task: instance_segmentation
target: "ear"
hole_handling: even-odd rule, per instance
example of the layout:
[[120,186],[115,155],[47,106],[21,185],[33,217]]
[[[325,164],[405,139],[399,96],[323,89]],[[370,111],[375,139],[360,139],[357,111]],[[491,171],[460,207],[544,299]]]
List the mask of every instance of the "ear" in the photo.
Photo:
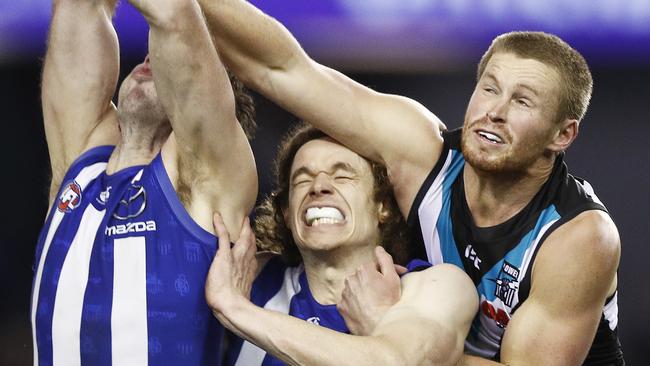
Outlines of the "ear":
[[566,119],[560,123],[559,130],[555,131],[555,135],[552,140],[548,147],[548,149],[554,152],[558,152],[565,151],[577,137],[579,133],[579,121],[575,119]]
[[289,230],[293,232],[292,224],[292,220],[290,220],[290,216],[288,208],[282,208],[281,210],[285,225],[286,225]]
[[378,221],[381,225],[382,224],[386,223],[390,217],[390,210],[389,210],[387,205],[386,205],[382,202],[381,201],[378,205]]

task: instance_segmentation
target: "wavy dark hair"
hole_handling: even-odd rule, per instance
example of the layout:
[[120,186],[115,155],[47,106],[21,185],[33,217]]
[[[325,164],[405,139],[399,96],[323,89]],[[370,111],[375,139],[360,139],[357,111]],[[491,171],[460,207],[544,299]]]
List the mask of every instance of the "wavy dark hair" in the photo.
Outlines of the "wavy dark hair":
[[[263,250],[268,250],[280,253],[287,264],[296,265],[302,261],[300,253],[291,233],[284,220],[283,212],[288,206],[291,167],[296,154],[300,147],[312,140],[328,137],[325,133],[305,123],[300,123],[288,132],[280,144],[274,165],[274,191],[256,208],[255,231],[258,247]],[[374,178],[374,201],[383,203],[389,214],[379,224],[381,245],[392,255],[395,263],[404,264],[410,257],[408,242],[408,229],[405,221],[399,210],[393,194],[393,188],[389,181],[387,171],[384,165],[367,160],[371,166],[372,173]]]
[[255,109],[254,100],[242,82],[231,73],[229,71],[228,74],[232,88],[235,100],[236,112],[236,116],[245,134],[249,140],[254,138],[257,126],[255,119]]

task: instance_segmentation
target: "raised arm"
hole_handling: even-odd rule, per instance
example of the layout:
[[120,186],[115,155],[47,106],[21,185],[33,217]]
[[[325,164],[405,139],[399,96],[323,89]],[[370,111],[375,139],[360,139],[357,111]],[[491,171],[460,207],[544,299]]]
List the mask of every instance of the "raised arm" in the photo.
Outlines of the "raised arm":
[[151,65],[157,92],[172,125],[173,134],[163,148],[163,159],[169,171],[177,170],[177,191],[185,202],[192,217],[207,230],[212,231],[211,215],[215,210],[220,211],[228,227],[235,233],[252,207],[257,193],[257,175],[251,150],[246,136],[236,117],[234,96],[229,78],[217,54],[196,0],[131,1],[140,9],[150,25],[149,42]]
[[388,168],[402,213],[407,214],[415,194],[439,156],[442,142],[439,132],[439,119],[417,102],[403,97],[378,93],[354,81],[340,73],[317,63],[310,59],[290,33],[279,23],[243,0],[199,0],[224,61],[245,83],[292,113],[315,126],[358,153],[371,159],[385,164]]
[[[501,363],[508,365],[582,365],[594,338],[606,298],[611,295],[616,287],[616,271],[620,255],[620,243],[617,231],[612,221],[605,213],[598,211],[586,211],[552,233],[539,251],[533,270],[531,293],[508,323],[501,346]],[[497,365],[497,363],[475,357],[465,356],[462,365]]]
[[52,16],[42,77],[42,104],[44,123],[52,170],[52,180],[50,188],[50,203],[55,194],[68,167],[82,152],[92,147],[105,144],[115,144],[119,137],[115,108],[111,102],[115,90],[119,72],[119,54],[117,37],[110,20],[117,0],[94,1],[68,0],[53,0]]

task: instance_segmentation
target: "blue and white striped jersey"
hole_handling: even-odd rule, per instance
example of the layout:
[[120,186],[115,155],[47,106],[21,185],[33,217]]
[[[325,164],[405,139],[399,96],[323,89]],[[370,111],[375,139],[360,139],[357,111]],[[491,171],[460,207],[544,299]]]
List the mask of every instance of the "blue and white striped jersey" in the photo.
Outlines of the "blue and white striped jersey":
[[36,250],[35,273],[32,292],[31,317],[34,346],[34,364],[60,366],[89,365],[219,365],[223,329],[212,315],[204,298],[205,278],[216,249],[217,239],[193,221],[179,200],[164,168],[160,154],[149,165],[126,168],[111,175],[106,174],[107,162],[114,147],[103,146],[89,150],[74,162],[67,173],[40,235]]
[[[289,266],[283,263],[282,259],[278,256],[271,259],[264,267],[256,279],[251,290],[251,300],[255,305],[299,318],[311,323],[325,327],[339,332],[350,333],[342,317],[334,305],[321,305],[313,297],[309,288],[303,265]],[[230,343],[227,352],[225,366],[282,366],[286,364],[255,345],[229,333]],[[407,269],[410,273],[428,268],[432,264],[417,259],[408,263]]]
[[[273,257],[264,267],[254,282],[251,292],[251,300],[255,305],[268,309],[291,315],[317,325],[329,328],[339,332],[350,333],[342,317],[338,312],[335,305],[321,305],[313,297],[308,285],[303,265],[295,266],[288,266],[284,264],[280,257]],[[286,364],[255,345],[233,335],[227,351],[225,365],[230,366],[283,366]]]
[[[421,258],[426,258],[433,264],[450,263],[462,268],[475,283],[480,299],[480,307],[465,344],[466,352],[488,358],[498,359],[502,337],[510,319],[520,304],[527,299],[530,289],[530,272],[537,253],[544,241],[554,230],[586,210],[606,210],[587,181],[569,175],[562,156],[558,157],[551,176],[529,204],[517,215],[503,223],[491,228],[481,228],[474,225],[465,197],[462,171],[465,163],[460,147],[461,129],[443,133],[444,146],[440,159],[421,187],[412,206],[408,221]],[[585,364],[593,362],[603,362],[607,364],[619,364],[623,359],[617,336],[617,299],[616,294],[604,304],[603,313],[597,334]]]

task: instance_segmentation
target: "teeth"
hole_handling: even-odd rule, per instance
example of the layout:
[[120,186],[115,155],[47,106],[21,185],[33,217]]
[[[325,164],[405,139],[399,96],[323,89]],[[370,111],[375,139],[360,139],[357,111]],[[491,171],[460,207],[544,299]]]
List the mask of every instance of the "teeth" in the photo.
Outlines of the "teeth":
[[317,226],[323,224],[336,224],[342,222],[344,218],[341,212],[337,208],[331,207],[313,207],[308,209],[307,210],[305,216],[306,221],[309,226]]
[[494,134],[487,132],[481,131],[477,132],[482,136],[494,143],[502,143],[502,141],[500,137]]

